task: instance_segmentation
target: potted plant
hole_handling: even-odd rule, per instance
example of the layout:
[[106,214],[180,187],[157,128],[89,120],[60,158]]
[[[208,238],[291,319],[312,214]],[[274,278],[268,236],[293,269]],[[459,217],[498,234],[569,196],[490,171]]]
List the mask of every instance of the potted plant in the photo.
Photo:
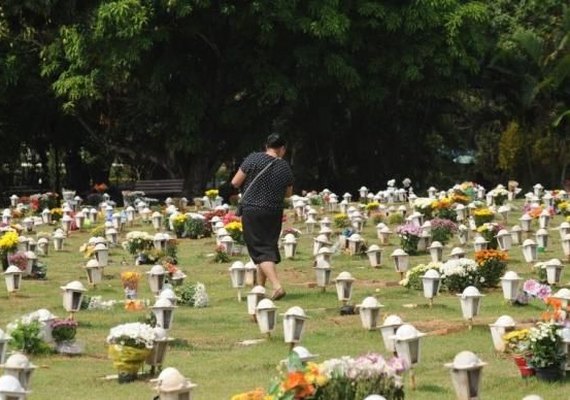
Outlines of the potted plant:
[[80,354],[82,351],[82,346],[75,344],[75,338],[77,331],[78,323],[71,319],[55,319],[50,324],[52,337],[55,342],[55,350],[60,353],[64,354],[73,355]]
[[537,378],[547,381],[556,381],[562,378],[562,368],[565,358],[562,348],[561,326],[553,322],[538,322],[537,325],[529,329],[528,355],[526,357],[529,364],[535,369]]
[[15,231],[7,231],[0,236],[0,256],[4,272],[8,267],[8,255],[16,251],[18,246],[19,240],[19,234]]
[[420,227],[411,223],[407,223],[396,228],[396,232],[400,238],[400,245],[402,249],[408,254],[413,255],[418,252],[417,247],[419,242],[421,231]]
[[51,322],[52,336],[55,342],[58,344],[65,342],[69,342],[73,341],[76,335],[78,323],[76,321],[69,319],[56,319]]
[[521,377],[525,378],[534,375],[534,369],[528,365],[525,355],[528,355],[529,339],[529,328],[515,330],[507,333],[503,337],[508,352],[512,353],[513,359],[519,370]]
[[245,241],[243,233],[243,229],[241,221],[231,221],[224,226],[228,233],[232,238],[234,242],[234,253],[241,254],[242,248],[245,244]]
[[431,222],[431,229],[432,241],[437,241],[444,245],[445,245],[458,230],[458,227],[456,223],[449,219],[441,218],[434,218]]
[[154,345],[155,335],[155,331],[150,325],[141,323],[127,323],[112,328],[106,340],[109,345],[108,352],[109,356],[118,372],[119,379],[119,383],[125,383],[134,381],[145,360],[149,354]]
[[494,215],[493,211],[488,208],[477,208],[473,213],[475,224],[478,227],[482,226],[485,223],[491,222],[494,218]]
[[138,284],[141,278],[141,274],[136,271],[123,271],[120,276],[124,290],[126,299],[135,299],[137,296]]
[[172,219],[172,225],[177,238],[181,238],[186,236],[187,232],[186,233],[186,228],[187,222],[189,218],[186,214],[176,214]]

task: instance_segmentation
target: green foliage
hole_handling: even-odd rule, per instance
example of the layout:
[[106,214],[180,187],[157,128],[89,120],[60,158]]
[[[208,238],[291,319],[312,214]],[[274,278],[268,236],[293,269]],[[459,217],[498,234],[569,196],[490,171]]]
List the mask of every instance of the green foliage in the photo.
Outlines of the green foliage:
[[10,342],[10,347],[16,350],[29,354],[43,354],[48,353],[52,350],[42,338],[42,326],[40,322],[36,321],[32,321],[25,323],[19,320],[15,329],[10,332],[11,339]]
[[391,225],[398,225],[403,223],[404,221],[404,216],[400,213],[391,213],[388,217],[388,223]]
[[198,239],[206,236],[207,231],[206,227],[207,223],[203,219],[195,218],[189,218],[186,222],[186,234],[188,238],[194,239]]
[[100,224],[91,229],[90,233],[91,233],[92,236],[99,236],[104,237],[105,235],[105,226],[104,224]]
[[175,287],[175,292],[178,299],[178,303],[183,305],[194,306],[194,299],[196,288],[194,284],[187,283],[181,286]]

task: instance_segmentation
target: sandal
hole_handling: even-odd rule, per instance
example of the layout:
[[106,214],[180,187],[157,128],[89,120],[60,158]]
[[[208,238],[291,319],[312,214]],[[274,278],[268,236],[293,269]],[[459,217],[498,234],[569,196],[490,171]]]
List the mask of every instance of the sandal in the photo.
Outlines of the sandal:
[[282,299],[286,294],[285,290],[282,288],[275,290],[272,295],[270,299],[274,301]]

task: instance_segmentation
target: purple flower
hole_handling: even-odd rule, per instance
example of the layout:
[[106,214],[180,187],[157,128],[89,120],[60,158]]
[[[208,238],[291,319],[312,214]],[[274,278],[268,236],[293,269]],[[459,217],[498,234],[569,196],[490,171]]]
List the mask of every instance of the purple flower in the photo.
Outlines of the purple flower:
[[542,300],[544,300],[550,296],[552,292],[550,286],[546,285],[540,285],[539,289],[536,295],[536,296]]
[[391,368],[397,373],[402,373],[409,369],[409,365],[407,363],[403,358],[399,357],[394,357],[389,360],[387,364]]
[[452,233],[456,233],[458,229],[458,228],[457,224],[452,221],[448,219],[440,218],[435,218],[430,221],[432,229],[444,229]]
[[410,223],[406,223],[406,224],[398,226],[396,229],[396,233],[400,235],[411,236],[417,236],[419,237],[421,233],[421,228],[418,226],[414,224]]

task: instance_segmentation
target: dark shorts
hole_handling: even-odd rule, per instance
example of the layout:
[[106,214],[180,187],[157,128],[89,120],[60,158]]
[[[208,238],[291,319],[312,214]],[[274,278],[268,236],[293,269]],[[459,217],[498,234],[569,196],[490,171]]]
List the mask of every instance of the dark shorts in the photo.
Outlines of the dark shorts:
[[258,264],[265,261],[271,261],[279,264],[281,259],[278,247],[278,243],[282,225],[282,221],[283,211],[252,209],[244,208],[242,218],[243,229],[244,237],[249,254],[254,263]]

